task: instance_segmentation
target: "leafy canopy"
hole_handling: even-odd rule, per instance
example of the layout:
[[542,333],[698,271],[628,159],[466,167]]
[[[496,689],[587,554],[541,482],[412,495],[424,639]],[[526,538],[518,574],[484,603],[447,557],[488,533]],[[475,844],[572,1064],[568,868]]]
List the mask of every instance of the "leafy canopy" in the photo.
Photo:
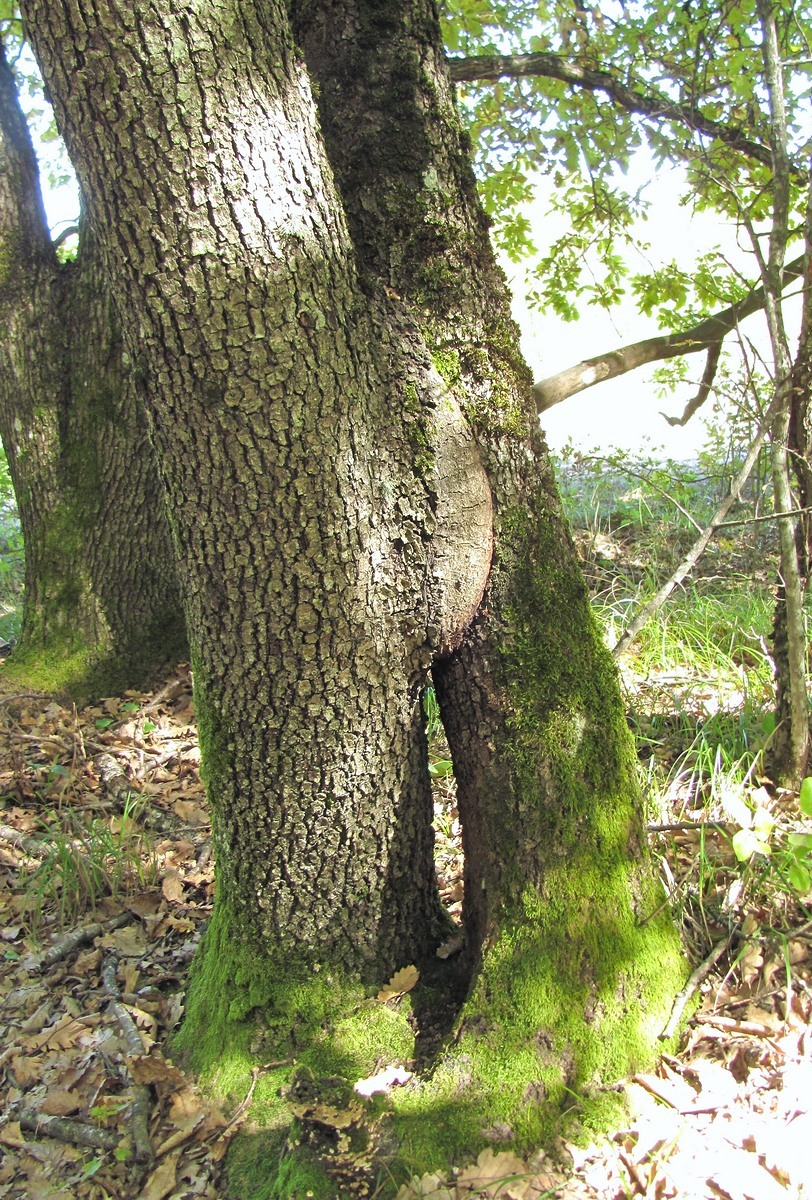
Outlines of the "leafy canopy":
[[[755,0],[689,0],[677,5],[659,0],[551,0],[545,3],[447,0],[443,25],[449,54],[464,61],[485,56],[515,56],[500,78],[465,82],[463,100],[476,144],[476,163],[485,203],[495,220],[496,243],[516,261],[535,252],[522,205],[530,199],[537,175],[551,179],[551,208],[569,216],[569,230],[535,263],[532,301],[569,319],[578,317],[577,298],[609,308],[630,287],[643,313],[657,313],[664,328],[685,320],[687,306],[694,319],[741,296],[744,284],[723,262],[706,260],[689,276],[677,260],[628,281],[623,250],[632,240],[631,225],[647,211],[644,192],[629,183],[628,173],[634,154],[648,155],[652,174],[666,164],[683,168],[689,202],[739,223],[745,218],[760,227],[773,215],[768,100],[763,80],[762,37]],[[800,235],[807,184],[806,169],[810,148],[809,98],[812,93],[812,9],[798,0],[782,1],[775,9],[780,54],[786,77],[787,120],[794,171],[791,204],[791,229]],[[587,251],[600,268],[598,282],[582,271]],[[542,73],[514,76],[530,66]]]

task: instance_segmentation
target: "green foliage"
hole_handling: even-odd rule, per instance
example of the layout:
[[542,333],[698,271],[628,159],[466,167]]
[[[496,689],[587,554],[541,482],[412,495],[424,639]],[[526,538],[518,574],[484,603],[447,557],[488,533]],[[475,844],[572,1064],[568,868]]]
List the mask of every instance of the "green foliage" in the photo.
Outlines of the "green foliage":
[[51,105],[45,94],[43,82],[27,41],[18,5],[7,0],[0,0],[0,38],[17,80],[20,102],[29,124],[39,160],[42,183],[52,190],[74,182],[75,176],[63,140],[59,134]]
[[[760,803],[755,802],[752,813],[745,812],[741,827],[731,841],[737,858],[745,864],[758,854],[764,859],[771,859],[777,883],[801,897],[810,897],[812,893],[812,832],[788,829],[778,825],[771,812]],[[802,783],[799,795],[799,809],[803,816],[812,817],[812,777],[806,777]]]
[[[623,666],[639,757],[647,764],[651,802],[658,820],[672,820],[675,811],[698,822],[698,856],[673,902],[698,907],[703,923],[724,921],[754,909],[780,911],[798,904],[805,916],[812,893],[812,777],[804,781],[797,801],[801,822],[758,782],[763,772],[762,758],[775,729],[773,664],[767,649],[773,616],[771,524],[736,527],[710,550],[701,576],[685,584],[642,630]],[[709,514],[752,434],[751,415],[738,408],[731,423],[714,422],[698,463],[664,464],[616,452],[603,459],[568,453],[562,475],[567,506],[578,524],[590,523],[593,544],[622,549],[620,559],[593,566],[597,592],[592,603],[611,641],[615,640],[629,618],[671,571],[685,517],[676,504],[677,498],[695,514]],[[758,481],[751,487],[748,500],[757,507],[763,489]],[[647,564],[637,579],[629,567],[642,554]],[[663,469],[670,480],[670,499],[662,495]]]
[[[536,254],[523,208],[539,175],[551,179],[550,208],[568,227],[531,267],[529,287],[531,302],[571,321],[579,315],[578,300],[608,308],[624,295],[632,222],[644,216],[647,205],[628,171],[634,156],[643,150],[653,172],[663,165],[680,167],[686,180],[685,201],[698,210],[711,210],[730,221],[760,223],[771,217],[771,169],[739,147],[691,128],[693,113],[716,123],[729,135],[768,147],[770,131],[756,0],[733,6],[707,0],[684,6],[638,0],[575,7],[567,0],[554,0],[544,6],[488,0],[446,0],[444,35],[451,56],[544,53],[552,64],[591,75],[590,86],[579,87],[551,75],[462,84],[462,108],[473,136],[484,204],[494,219],[494,241],[514,260]],[[738,295],[743,282],[716,252],[696,264],[649,264],[630,281],[642,313],[656,314],[663,328],[684,326]],[[810,92],[812,19],[796,5],[775,6],[781,60],[784,64],[790,153],[799,169],[792,182],[790,225],[798,233],[802,225],[806,191],[803,175],[809,129],[805,114]],[[607,86],[592,86],[602,76]]]

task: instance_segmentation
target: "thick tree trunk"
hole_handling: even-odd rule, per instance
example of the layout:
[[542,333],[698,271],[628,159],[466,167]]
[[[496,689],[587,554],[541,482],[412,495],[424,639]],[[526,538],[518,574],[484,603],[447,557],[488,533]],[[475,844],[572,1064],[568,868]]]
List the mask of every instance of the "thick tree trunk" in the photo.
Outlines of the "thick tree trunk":
[[0,282],[0,432],[8,457],[23,529],[26,567],[23,628],[19,647],[3,671],[30,685],[85,695],[135,683],[183,652],[185,642],[171,541],[162,495],[132,374],[124,365],[120,338],[93,240],[85,229],[77,262],[60,265],[51,242],[42,207],[35,158],[10,69],[0,55],[0,239],[3,249],[3,273]]
[[[644,1058],[655,1015],[680,971],[669,919],[647,920],[661,902],[646,851],[635,766],[615,674],[595,626],[572,544],[561,513],[501,275],[496,269],[443,62],[433,6],[428,0],[389,6],[355,0],[323,6],[304,1],[293,6],[296,33],[317,86],[322,126],[364,271],[407,301],[474,434],[495,504],[493,568],[483,602],[460,644],[437,657],[433,673],[455,766],[466,856],[465,918],[474,987],[462,1018],[459,1059],[479,1096],[461,1120],[485,1120],[495,1095],[531,1128],[546,1107],[526,1100],[559,1099],[572,1087]],[[453,1088],[456,1066],[440,1086]]]
[[[504,1116],[524,1145],[538,1137],[567,1091],[646,1060],[682,970],[675,933],[663,916],[643,841],[634,763],[613,668],[598,636],[561,512],[501,276],[494,263],[448,81],[433,3],[294,3],[295,31],[320,95],[318,116],[282,3],[243,1],[216,30],[171,0],[134,13],[98,0],[91,21],[66,0],[29,0],[25,13],[105,250],[118,305],[134,316],[140,369],[149,381],[156,444],[173,511],[184,577],[207,783],[215,813],[219,880],[218,904],[193,981],[183,1038],[205,1063],[247,1044],[239,1019],[263,1005],[276,1038],[302,1026],[319,1036],[298,1055],[328,1075],[366,1069],[383,1046],[369,1042],[362,1054],[344,1019],[353,979],[379,979],[432,949],[442,923],[433,877],[430,796],[419,696],[432,660],[460,787],[466,854],[469,964],[475,975],[456,1054],[427,1091],[410,1093],[398,1132],[418,1163],[436,1157],[445,1138],[459,1148],[480,1142],[483,1125]],[[390,1010],[363,1008],[380,1036]]]
[[[437,494],[418,458],[434,439],[432,422],[449,429],[447,402],[415,332],[394,339],[387,298],[365,298],[356,278],[343,216],[321,148],[306,73],[295,55],[283,7],[248,2],[214,40],[181,5],[156,6],[136,18],[104,3],[87,20],[62,4],[28,5],[28,21],[107,256],[119,307],[130,315],[135,366],[150,381],[154,435],[174,522],[185,586],[206,775],[216,819],[220,902],[210,945],[238,914],[255,996],[326,964],[377,979],[429,947],[443,922],[432,874],[431,800],[418,692],[443,618],[425,598]],[[256,942],[269,950],[267,962],[256,956]],[[102,85],[113,69],[119,85]]]

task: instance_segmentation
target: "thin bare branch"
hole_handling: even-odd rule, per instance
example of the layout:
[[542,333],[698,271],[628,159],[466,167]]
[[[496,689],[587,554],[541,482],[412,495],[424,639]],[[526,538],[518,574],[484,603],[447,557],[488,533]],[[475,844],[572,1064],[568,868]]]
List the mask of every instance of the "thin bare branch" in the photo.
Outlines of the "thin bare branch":
[[716,963],[729,948],[739,931],[735,928],[715,945],[711,952],[701,964],[694,970],[685,986],[675,999],[670,1019],[660,1035],[661,1040],[669,1040],[676,1031],[683,1012],[687,1004],[704,979]]
[[731,483],[729,492],[718,505],[711,521],[671,576],[652,598],[634,617],[612,651],[613,658],[617,658],[627,650],[643,627],[662,606],[670,594],[681,582],[700,558],[721,522],[737,501],[742,489],[754,466],[767,434],[768,426],[766,421],[751,445],[747,455],[736,477]]
[[121,1140],[119,1135],[88,1124],[56,1116],[50,1116],[27,1110],[20,1113],[19,1118],[20,1127],[37,1135],[72,1144],[85,1146],[93,1149],[110,1152],[117,1149]]
[[696,411],[704,405],[712,389],[722,349],[722,342],[709,345],[705,369],[697,393],[686,406],[681,417],[671,417],[663,413],[666,422],[673,427],[678,426],[685,426]]

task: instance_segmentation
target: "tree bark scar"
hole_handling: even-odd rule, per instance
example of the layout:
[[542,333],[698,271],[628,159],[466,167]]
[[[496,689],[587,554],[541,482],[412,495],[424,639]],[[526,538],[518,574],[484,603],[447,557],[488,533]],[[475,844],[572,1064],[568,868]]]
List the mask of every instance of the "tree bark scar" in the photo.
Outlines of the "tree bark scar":
[[493,505],[490,485],[473,434],[452,392],[445,385],[435,410],[433,435],[434,463],[437,480],[437,524],[432,537],[429,562],[430,614],[436,655],[441,656],[455,649],[479,608],[489,576],[493,550]]

